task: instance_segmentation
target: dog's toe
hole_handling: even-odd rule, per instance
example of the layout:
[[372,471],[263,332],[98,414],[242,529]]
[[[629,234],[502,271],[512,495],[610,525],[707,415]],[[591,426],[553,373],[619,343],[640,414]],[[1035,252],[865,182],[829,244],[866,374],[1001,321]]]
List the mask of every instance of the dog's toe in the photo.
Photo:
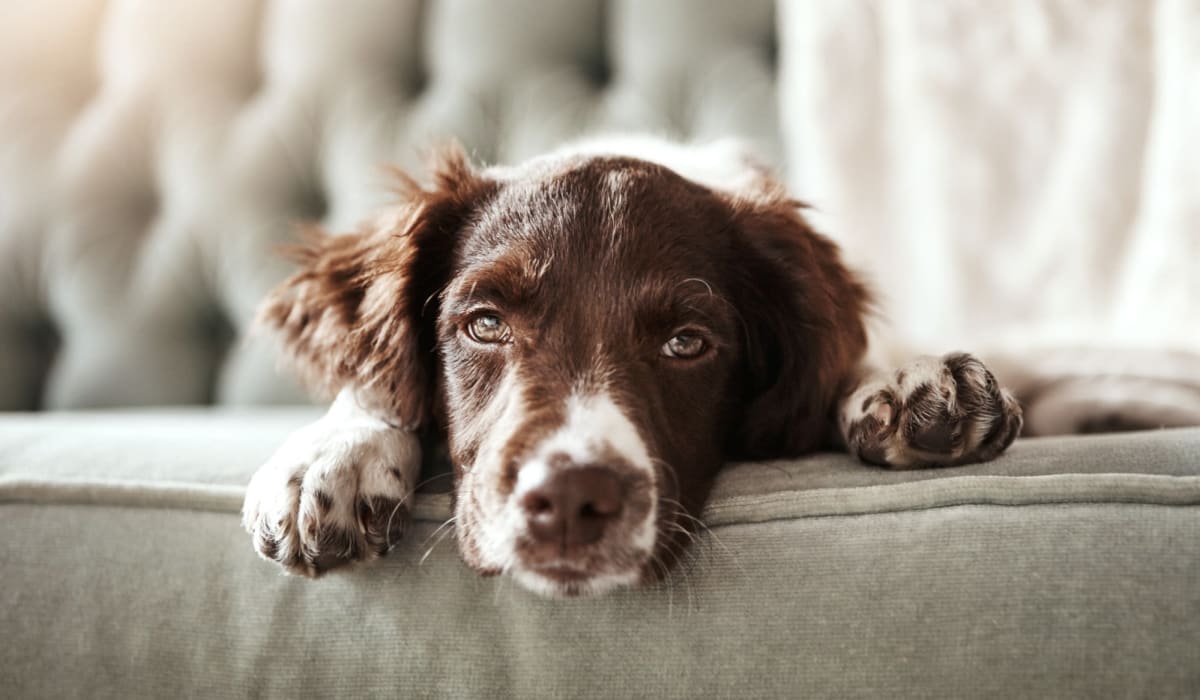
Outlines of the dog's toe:
[[895,469],[958,465],[992,459],[1008,447],[1019,433],[1022,421],[1020,406],[998,383],[989,369],[974,356],[964,353],[952,353],[940,358],[927,357],[919,358],[895,373],[890,380],[877,380],[875,385],[852,397],[854,404],[845,429],[850,448],[864,461]]

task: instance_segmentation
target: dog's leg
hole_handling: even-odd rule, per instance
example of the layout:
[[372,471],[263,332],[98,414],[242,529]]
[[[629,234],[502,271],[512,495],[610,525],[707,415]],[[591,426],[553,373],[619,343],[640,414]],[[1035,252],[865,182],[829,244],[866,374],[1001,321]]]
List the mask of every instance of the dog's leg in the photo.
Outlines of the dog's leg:
[[1022,427],[1022,410],[1013,396],[999,385],[990,370],[976,358],[966,353],[951,353],[940,358],[921,357],[892,373],[868,372],[843,399],[838,409],[839,433],[848,450],[866,462],[896,469],[957,465],[992,460],[1012,443]]
[[378,557],[395,544],[403,529],[420,465],[420,445],[417,435],[394,427],[377,415],[361,406],[351,389],[343,389],[323,418],[293,433],[251,479],[243,507],[243,526],[252,534],[254,547],[263,558],[280,563],[287,572],[314,577],[341,564]]

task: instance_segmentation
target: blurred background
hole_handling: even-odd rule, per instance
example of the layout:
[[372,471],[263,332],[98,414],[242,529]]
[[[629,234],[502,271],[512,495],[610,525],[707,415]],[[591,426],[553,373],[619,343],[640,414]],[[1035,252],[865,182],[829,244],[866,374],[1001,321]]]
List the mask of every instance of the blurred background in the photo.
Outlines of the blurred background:
[[427,146],[455,136],[483,163],[514,162],[586,134],[641,131],[694,142],[733,136],[748,140],[814,208],[814,223],[838,241],[883,294],[880,334],[893,354],[958,349],[1055,359],[1058,369],[1105,373],[1110,351],[1137,351],[1138,367],[1176,381],[1192,370],[1146,358],[1181,357],[1200,349],[1200,0],[1022,0],[1004,3],[949,0],[357,0],[350,2],[308,0],[9,0],[0,6],[0,410],[160,405],[293,403],[307,400],[295,382],[280,371],[270,342],[244,339],[259,299],[288,269],[274,248],[293,239],[297,221],[346,230],[388,198],[383,162],[416,169]]

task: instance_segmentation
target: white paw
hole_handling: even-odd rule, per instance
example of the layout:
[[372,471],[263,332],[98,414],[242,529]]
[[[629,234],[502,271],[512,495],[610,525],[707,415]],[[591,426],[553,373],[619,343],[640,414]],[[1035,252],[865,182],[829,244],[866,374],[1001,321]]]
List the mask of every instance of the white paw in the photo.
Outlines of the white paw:
[[992,374],[982,362],[967,353],[952,353],[939,358],[923,357],[901,368],[891,377],[877,379],[859,386],[849,399],[842,416],[842,432],[851,451],[865,461],[894,468],[908,468],[955,465],[991,460],[1013,443],[1022,426],[1022,410],[1012,395],[1000,387]]
[[295,432],[251,478],[243,508],[243,526],[252,534],[254,548],[262,557],[280,564],[288,572],[314,577],[339,565],[376,558],[395,544],[407,521],[409,501],[419,472],[420,450],[418,436],[391,426],[376,418],[335,405],[325,417]]

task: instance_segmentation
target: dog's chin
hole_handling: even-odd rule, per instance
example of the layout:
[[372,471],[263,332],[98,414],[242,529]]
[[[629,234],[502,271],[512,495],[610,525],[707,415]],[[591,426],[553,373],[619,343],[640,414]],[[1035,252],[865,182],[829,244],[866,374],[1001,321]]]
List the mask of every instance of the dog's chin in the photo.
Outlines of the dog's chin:
[[610,572],[595,574],[566,566],[551,566],[540,568],[518,566],[511,570],[511,575],[516,582],[529,591],[550,598],[575,598],[600,596],[624,588],[635,586],[642,580],[640,567],[631,567],[628,571]]

